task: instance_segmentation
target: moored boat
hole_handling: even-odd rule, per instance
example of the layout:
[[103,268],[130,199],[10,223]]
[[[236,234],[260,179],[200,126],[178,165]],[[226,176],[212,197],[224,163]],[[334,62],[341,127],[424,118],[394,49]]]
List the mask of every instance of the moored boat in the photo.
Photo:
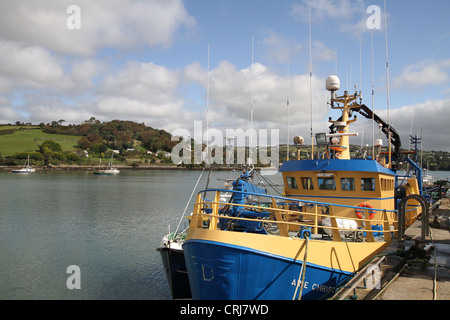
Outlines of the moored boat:
[[21,169],[15,169],[10,172],[15,173],[19,173],[23,174],[34,173],[35,171],[35,170],[30,164],[29,154],[27,158],[27,159],[24,165]]
[[[120,171],[112,166],[113,162],[113,154],[112,152],[111,159],[108,164],[106,169],[100,169],[93,172],[96,175],[112,175],[120,173]],[[100,160],[100,165],[101,163],[101,158]]]
[[185,232],[171,233],[163,237],[160,246],[156,249],[160,253],[164,268],[169,284],[173,300],[174,299],[188,299],[192,298],[187,271],[184,259],[184,253],[182,247],[182,243],[184,242]]
[[[368,113],[368,108],[356,102],[361,94],[344,94],[338,97],[334,94],[339,88],[339,79],[333,75],[327,79],[327,89],[331,91],[331,107],[342,111],[342,116],[335,121],[331,121],[330,134],[316,134],[317,142],[326,150],[319,159],[285,161],[280,168],[285,186],[285,196],[268,195],[264,190],[252,187],[247,178],[251,170],[245,173],[233,183],[233,190],[215,189],[202,190],[197,195],[187,234],[182,246],[193,299],[318,299],[327,297],[354,276],[358,271],[392,243],[394,239],[402,236],[402,232],[417,219],[423,209],[419,183],[415,177],[409,177],[408,182],[401,190],[398,184],[397,164],[401,159],[399,136],[389,124],[382,127],[389,140],[389,151],[386,159],[379,153],[371,159],[350,159],[349,128],[356,119],[348,119],[354,110],[372,118],[380,124],[384,123],[379,117]],[[223,192],[232,192],[231,198],[224,201],[222,196]],[[416,166],[416,176],[421,177],[421,169]]]

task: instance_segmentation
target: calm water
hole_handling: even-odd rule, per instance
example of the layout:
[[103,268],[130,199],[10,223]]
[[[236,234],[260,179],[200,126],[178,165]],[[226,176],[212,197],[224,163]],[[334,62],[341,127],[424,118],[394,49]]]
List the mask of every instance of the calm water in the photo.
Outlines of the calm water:
[[[179,220],[201,171],[123,171],[115,176],[96,176],[89,172],[41,173],[23,175],[0,172],[0,299],[171,299],[170,292],[157,248],[162,237],[167,231],[167,220]],[[69,290],[65,284],[69,276],[66,272],[69,265],[79,265],[81,273],[81,290]],[[208,176],[205,172],[198,187],[204,187]],[[222,187],[223,183],[214,179],[213,185]],[[229,173],[219,173],[230,178],[237,175]]]
[[[115,176],[96,176],[89,172],[58,172],[23,175],[0,172],[0,299],[171,299],[170,292],[157,248],[163,235],[167,233],[167,220],[177,222],[182,213],[201,171],[143,171],[123,171]],[[81,290],[69,290],[65,284],[69,276],[66,272],[69,265],[78,265],[81,271]],[[216,172],[211,176],[210,187],[222,187],[224,183],[216,178],[236,178],[239,173],[225,172]],[[437,178],[448,178],[449,172],[429,172]],[[204,188],[208,175],[205,171],[198,188]],[[277,182],[281,182],[278,176],[270,178]]]

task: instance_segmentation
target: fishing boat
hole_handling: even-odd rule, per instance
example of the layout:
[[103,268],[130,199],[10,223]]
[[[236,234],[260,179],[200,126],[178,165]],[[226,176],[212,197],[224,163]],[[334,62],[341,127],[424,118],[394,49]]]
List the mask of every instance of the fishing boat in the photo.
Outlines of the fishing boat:
[[184,229],[183,231],[179,232],[170,233],[163,237],[160,246],[156,249],[160,253],[164,268],[171,292],[172,299],[176,300],[181,299],[191,299],[192,295],[190,289],[189,281],[184,258],[184,253],[182,247],[186,233]]
[[[314,158],[303,160],[286,160],[280,168],[284,184],[284,194],[280,196],[268,194],[266,190],[250,183],[254,170],[251,166],[233,182],[232,189],[204,189],[197,194],[186,235],[181,242],[192,298],[204,300],[211,299],[251,300],[258,299],[320,299],[328,297],[352,278],[377,255],[387,248],[397,238],[401,238],[405,229],[413,223],[424,209],[424,200],[421,196],[422,169],[410,159],[405,158],[415,170],[415,175],[404,177],[397,174],[398,161],[402,160],[400,137],[394,129],[361,103],[361,93],[337,95],[340,85],[339,79],[334,75],[327,78],[326,87],[331,93],[331,108],[342,112],[341,118],[330,120],[330,132],[316,134],[317,149],[322,148],[323,152]],[[389,142],[389,151],[361,159],[351,159],[349,137],[356,134],[349,131],[350,126],[358,118],[349,119],[355,111],[379,123]],[[399,179],[407,179],[407,183],[400,187]],[[223,193],[231,193],[231,197],[224,199]]]
[[[186,212],[194,194],[193,191],[181,216],[181,219],[176,220],[172,219],[167,222],[168,233],[163,237],[157,250],[160,254],[171,292],[172,299],[176,300],[185,299],[192,299],[187,271],[184,256],[184,252],[182,246],[185,240],[189,223],[185,218]],[[227,190],[231,190],[231,184],[229,183],[235,180],[223,179],[219,178],[218,180],[225,181],[224,186]],[[226,202],[231,198],[231,194],[228,192],[224,192],[220,200]],[[206,166],[201,172],[195,185],[194,190],[196,189],[206,169]],[[171,232],[171,225],[175,220],[177,223],[175,231]],[[213,168],[209,169],[208,181]],[[183,221],[185,223],[181,228]]]
[[21,169],[17,169],[10,171],[13,173],[19,173],[23,174],[34,173],[35,171],[35,170],[30,164],[29,154],[27,158],[27,159],[24,165]]

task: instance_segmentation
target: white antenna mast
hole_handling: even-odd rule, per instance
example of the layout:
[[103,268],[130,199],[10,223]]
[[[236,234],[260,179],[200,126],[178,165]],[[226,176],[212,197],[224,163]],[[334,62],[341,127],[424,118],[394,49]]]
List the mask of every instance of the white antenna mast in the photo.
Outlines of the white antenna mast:
[[[362,41],[360,41],[360,82],[359,80],[360,91],[361,93],[362,87]],[[360,101],[362,99],[361,95],[360,97]]]
[[249,165],[253,165],[253,149],[253,112],[254,84],[254,69],[254,38],[252,35],[252,55],[251,76],[251,100],[250,121],[250,130],[249,151],[249,156],[248,163]]
[[412,113],[411,120],[410,130],[409,145],[409,149],[408,149],[410,152],[411,148],[411,142],[412,130],[413,126],[414,110]]
[[338,59],[337,46],[335,46],[335,74],[337,77],[338,73]]
[[[373,27],[371,30],[371,35],[372,55],[372,141],[374,141],[375,128],[374,121],[374,57],[373,38]],[[375,159],[375,151],[374,143],[372,149],[373,159]]]
[[309,36],[310,56],[310,113],[311,121],[310,125],[311,131],[311,159],[315,158],[314,157],[314,150],[313,129],[313,114],[312,109],[313,111],[312,96],[312,53],[311,32],[311,8],[309,5]]
[[210,80],[209,82],[210,70],[210,46],[208,43],[208,54],[207,67],[208,71],[207,72],[207,88],[206,107],[206,153],[206,159],[205,157],[206,164],[209,164],[209,144],[209,88]]
[[290,61],[289,52],[289,46],[287,49],[287,161],[289,161],[289,152],[290,132],[290,112],[289,108],[290,108],[289,102],[290,86],[290,72],[289,65]]
[[387,34],[388,36],[387,27],[387,23],[386,4],[386,0],[384,0],[384,8],[385,28],[386,49],[386,68],[387,88],[387,105],[388,119],[389,145],[389,167],[391,164],[391,134],[390,115],[390,110],[389,89],[389,73],[388,52],[388,39]]

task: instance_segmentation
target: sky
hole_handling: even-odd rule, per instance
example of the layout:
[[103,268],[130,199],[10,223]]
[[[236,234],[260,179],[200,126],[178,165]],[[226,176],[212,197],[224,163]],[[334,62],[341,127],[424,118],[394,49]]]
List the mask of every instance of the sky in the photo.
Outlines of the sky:
[[[450,85],[450,24],[449,20],[450,2],[446,0],[386,0],[386,20],[384,0],[141,0],[0,0],[0,123],[30,122],[36,124],[64,120],[64,124],[79,124],[93,117],[101,121],[130,120],[172,133],[179,128],[193,132],[195,121],[203,121],[203,126],[218,129],[248,129],[252,113],[254,128],[271,130],[278,129],[281,144],[296,136],[304,136],[306,144],[310,144],[311,122],[313,133],[328,132],[328,117],[337,115],[328,105],[329,93],[325,89],[326,77],[337,73],[341,82],[341,92],[361,90],[364,102],[401,134],[403,148],[409,148],[409,133],[422,136],[422,149],[450,151]],[[350,139],[353,144],[372,144],[372,123],[360,115],[351,130],[360,134]]]

